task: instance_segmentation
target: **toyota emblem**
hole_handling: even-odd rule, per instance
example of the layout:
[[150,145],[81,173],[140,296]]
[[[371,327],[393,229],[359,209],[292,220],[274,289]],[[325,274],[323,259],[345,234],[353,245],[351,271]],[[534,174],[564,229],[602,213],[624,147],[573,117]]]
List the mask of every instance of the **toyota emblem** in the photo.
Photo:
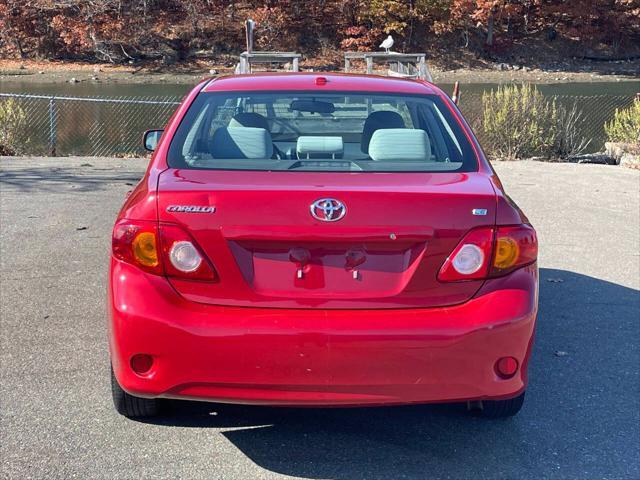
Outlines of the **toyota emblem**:
[[311,215],[318,220],[328,222],[338,221],[344,217],[346,213],[346,206],[341,202],[332,198],[324,198],[316,201],[311,204],[310,209]]

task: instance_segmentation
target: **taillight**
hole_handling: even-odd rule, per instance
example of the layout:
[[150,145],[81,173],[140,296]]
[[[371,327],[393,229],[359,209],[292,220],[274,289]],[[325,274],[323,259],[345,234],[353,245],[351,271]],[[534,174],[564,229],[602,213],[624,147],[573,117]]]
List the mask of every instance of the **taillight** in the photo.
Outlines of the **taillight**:
[[214,269],[196,243],[185,230],[175,225],[160,224],[160,242],[163,255],[165,272],[167,276],[209,281],[216,280],[217,277]]
[[517,225],[519,226],[496,227],[497,228],[484,227],[472,230],[462,239],[444,263],[438,275],[438,280],[445,282],[483,279],[505,275],[516,269],[534,262],[537,258],[537,240],[535,231],[530,225]]
[[489,263],[491,259],[492,245],[494,233],[493,228],[479,228],[469,232],[457,246],[452,253],[447,259],[440,270],[438,277],[439,281],[453,281],[479,279],[486,278],[489,270]]
[[136,265],[142,269],[151,273],[161,275],[163,271],[158,253],[157,230],[157,224],[154,222],[138,221],[123,221],[116,224],[113,231],[112,240],[112,251],[114,256],[123,261]]
[[213,267],[192,238],[181,228],[175,225],[162,224],[158,226],[155,222],[125,220],[116,224],[113,231],[112,248],[113,255],[120,260],[133,264],[150,273],[166,276],[208,281],[216,280],[217,276]]
[[534,262],[537,258],[538,248],[537,236],[535,230],[530,225],[517,225],[519,226],[498,227],[496,230],[495,249],[490,276],[493,277],[504,275],[516,269]]

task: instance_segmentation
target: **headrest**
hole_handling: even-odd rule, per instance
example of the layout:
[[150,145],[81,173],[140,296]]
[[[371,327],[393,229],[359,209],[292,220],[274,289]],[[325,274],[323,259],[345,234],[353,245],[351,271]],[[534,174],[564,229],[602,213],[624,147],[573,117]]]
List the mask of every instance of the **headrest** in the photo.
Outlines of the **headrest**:
[[212,149],[211,154],[213,158],[226,159],[270,159],[273,154],[273,145],[270,133],[265,128],[235,127],[221,127],[216,130],[211,141]]
[[299,159],[310,158],[341,158],[344,150],[343,141],[342,137],[338,136],[325,137],[307,136],[300,136],[297,141],[296,153]]
[[228,125],[229,128],[243,127],[262,128],[269,131],[269,125],[267,119],[263,116],[257,113],[251,112],[243,112],[235,115],[230,121]]
[[361,141],[361,151],[368,154],[370,141],[373,134],[377,129],[400,128],[404,128],[405,126],[403,119],[397,112],[391,111],[377,111],[371,113],[365,121]]
[[382,129],[374,132],[371,139],[369,147],[369,155],[372,160],[379,161],[430,161],[431,157],[430,141],[425,131],[420,129]]

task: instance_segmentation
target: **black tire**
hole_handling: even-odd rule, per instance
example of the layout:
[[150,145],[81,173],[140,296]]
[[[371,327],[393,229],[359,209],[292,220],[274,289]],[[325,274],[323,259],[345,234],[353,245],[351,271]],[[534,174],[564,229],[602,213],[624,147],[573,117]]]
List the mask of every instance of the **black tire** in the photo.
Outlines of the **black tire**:
[[113,372],[113,368],[111,368],[111,384],[112,396],[115,408],[120,414],[129,418],[140,418],[156,416],[159,412],[159,400],[142,398],[131,395],[124,391],[119,384]]
[[520,410],[524,402],[525,396],[525,391],[519,395],[520,396],[505,400],[500,400],[482,401],[481,415],[487,418],[504,418],[516,415]]

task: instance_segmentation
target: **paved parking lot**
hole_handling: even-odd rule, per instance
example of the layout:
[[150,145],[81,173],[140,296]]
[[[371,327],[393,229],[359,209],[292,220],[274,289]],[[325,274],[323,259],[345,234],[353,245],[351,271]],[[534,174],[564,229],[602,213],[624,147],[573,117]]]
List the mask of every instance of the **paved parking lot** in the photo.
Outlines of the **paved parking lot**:
[[491,421],[467,416],[461,407],[445,405],[366,409],[277,409],[186,403],[173,403],[171,415],[149,423],[127,420],[114,412],[110,399],[105,321],[105,284],[111,225],[124,196],[140,176],[146,163],[136,159],[26,159],[0,159],[1,310],[0,455],[2,478],[206,478],[237,479],[290,477],[344,479],[450,478],[454,479],[535,478],[640,479],[640,172],[615,167],[524,162],[495,165],[504,183],[539,231],[541,278],[540,315],[527,399],[520,415],[511,420]]

